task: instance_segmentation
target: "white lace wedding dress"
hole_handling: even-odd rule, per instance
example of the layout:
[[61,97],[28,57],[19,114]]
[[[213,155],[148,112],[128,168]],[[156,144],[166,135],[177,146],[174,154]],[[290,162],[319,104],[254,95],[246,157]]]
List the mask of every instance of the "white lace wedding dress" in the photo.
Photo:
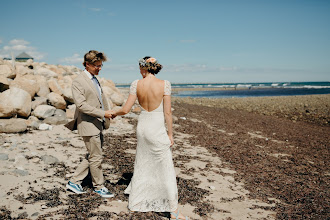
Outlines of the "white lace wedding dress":
[[[129,203],[128,208],[132,211],[149,212],[147,211],[164,212],[176,211],[178,203],[178,193],[175,173],[170,145],[170,141],[165,126],[163,107],[163,99],[158,108],[149,112],[145,110],[141,107],[142,111],[138,118],[137,133],[137,143],[136,156],[134,166],[134,173],[130,183],[125,192],[125,194],[129,194]],[[171,86],[170,82],[165,80],[164,95],[171,95]],[[131,84],[130,93],[136,95],[137,83],[138,79]]]

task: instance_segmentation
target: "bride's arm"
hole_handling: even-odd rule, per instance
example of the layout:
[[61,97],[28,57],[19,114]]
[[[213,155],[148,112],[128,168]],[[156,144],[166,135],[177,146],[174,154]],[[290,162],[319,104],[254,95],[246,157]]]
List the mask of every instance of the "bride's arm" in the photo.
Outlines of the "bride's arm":
[[171,102],[171,96],[169,95],[165,95],[164,98],[164,111],[165,119],[167,127],[168,135],[170,139],[171,143],[171,147],[174,143],[173,136],[172,119]]
[[113,112],[112,115],[114,117],[116,117],[118,115],[124,115],[128,113],[131,109],[135,102],[137,97],[136,95],[130,94],[126,102],[122,108],[118,110]]

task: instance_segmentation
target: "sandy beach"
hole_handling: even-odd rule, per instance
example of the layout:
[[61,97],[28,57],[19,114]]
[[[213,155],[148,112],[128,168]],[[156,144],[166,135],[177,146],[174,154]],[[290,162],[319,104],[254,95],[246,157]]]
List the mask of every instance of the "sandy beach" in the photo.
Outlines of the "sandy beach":
[[[329,111],[330,95],[310,96],[214,99],[173,98],[173,111],[175,138],[173,149],[173,157],[176,170],[179,193],[179,209],[192,219],[208,219],[212,220],[229,219],[329,219],[329,152],[330,116]],[[72,133],[62,125],[54,125],[52,130],[41,131],[33,130],[18,134],[0,134],[0,175],[1,179],[0,208],[0,219],[167,219],[166,213],[129,213],[127,209],[128,197],[123,193],[132,176],[136,144],[135,128],[137,121],[138,113],[131,113],[122,118],[116,118],[105,133],[104,160],[103,166],[107,187],[117,195],[112,199],[102,199],[94,194],[90,186],[90,179],[86,179],[83,185],[88,193],[78,196],[64,188],[78,163],[86,154],[83,142],[77,133]]]

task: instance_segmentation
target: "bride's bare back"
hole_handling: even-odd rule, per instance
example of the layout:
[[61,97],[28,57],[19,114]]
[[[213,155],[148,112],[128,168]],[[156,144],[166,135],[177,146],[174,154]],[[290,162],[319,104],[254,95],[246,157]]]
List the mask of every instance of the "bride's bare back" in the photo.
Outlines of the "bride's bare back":
[[151,76],[138,81],[137,88],[137,96],[139,103],[140,104],[142,108],[149,112],[154,110],[159,107],[163,99],[164,93],[164,81],[156,78],[157,77]]

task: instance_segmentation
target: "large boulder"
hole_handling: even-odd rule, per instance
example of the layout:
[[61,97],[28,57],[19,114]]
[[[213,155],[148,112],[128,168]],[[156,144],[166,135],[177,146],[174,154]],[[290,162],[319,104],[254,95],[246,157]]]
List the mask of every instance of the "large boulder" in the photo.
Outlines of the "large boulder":
[[4,77],[12,79],[16,77],[16,73],[11,65],[10,65],[4,64],[6,65],[0,65],[0,75],[3,75]]
[[49,79],[51,80],[48,80],[48,85],[51,91],[60,95],[64,94],[63,93],[61,86],[58,84],[57,80],[53,79]]
[[34,70],[30,69],[30,68],[27,67],[29,66],[21,65],[16,65],[16,74],[19,75],[34,74]]
[[42,97],[46,97],[50,92],[50,91],[46,78],[43,76],[38,75],[36,76],[35,77],[40,88],[38,92],[37,93],[38,96]]
[[67,119],[66,114],[63,110],[59,109],[56,109],[54,115],[45,119],[43,122],[44,123],[54,125],[65,124],[67,123]]
[[52,92],[48,94],[47,97],[51,105],[52,105],[58,109],[66,109],[66,102],[64,98],[60,95],[54,92]]
[[10,88],[12,88],[14,87],[22,89],[26,91],[30,94],[31,98],[35,96],[35,95],[39,90],[39,86],[37,82],[37,81],[30,79],[26,77],[16,77],[10,84]]
[[69,76],[64,76],[63,79],[58,81],[58,83],[60,86],[62,90],[61,90],[63,94],[64,99],[69,102],[72,103],[74,103],[72,92],[72,88],[71,90],[72,85],[72,81],[73,81],[71,77]]
[[0,119],[0,133],[14,133],[23,132],[27,130],[27,125],[24,119],[20,119],[14,118],[12,119]]
[[42,63],[38,65],[41,65],[39,66],[38,67],[35,71],[35,74],[38,75],[42,75],[46,77],[46,78],[57,77],[57,73],[56,73],[53,71],[44,67],[42,67],[43,64]]
[[122,94],[116,92],[112,94],[110,98],[113,103],[114,104],[118,106],[122,106],[120,105],[124,104],[125,99],[124,98]]
[[68,88],[65,88],[61,91],[63,91],[63,96],[65,100],[71,103],[74,103],[74,101],[71,87],[66,87]]
[[102,89],[105,95],[110,98],[112,94],[116,93],[115,92],[111,87],[107,86],[102,86]]
[[0,94],[0,117],[9,117],[13,116],[13,113],[23,117],[27,117],[30,115],[31,111],[31,97],[29,93],[28,94],[25,90],[18,88],[14,87],[5,91]]
[[47,98],[43,97],[36,97],[35,97],[33,102],[32,100],[31,107],[33,111],[37,106],[42,105],[47,105]]
[[56,108],[52,106],[46,105],[39,105],[39,107],[38,105],[34,111],[33,110],[33,115],[39,118],[40,119],[45,119],[45,118],[53,116],[55,112]]

